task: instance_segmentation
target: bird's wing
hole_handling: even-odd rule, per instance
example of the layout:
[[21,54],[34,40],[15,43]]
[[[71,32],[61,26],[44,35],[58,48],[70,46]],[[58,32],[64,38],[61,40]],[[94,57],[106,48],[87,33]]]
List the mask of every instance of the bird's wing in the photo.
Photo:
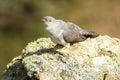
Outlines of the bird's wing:
[[92,38],[99,36],[99,34],[93,31],[89,31],[85,30],[78,26],[72,23],[67,23],[70,25],[75,27],[79,29],[79,33],[87,38],[89,37]]
[[72,23],[67,23],[63,31],[63,36],[65,41],[69,43],[73,43],[85,40],[87,38],[85,37],[81,34],[80,33],[80,28],[74,24]]

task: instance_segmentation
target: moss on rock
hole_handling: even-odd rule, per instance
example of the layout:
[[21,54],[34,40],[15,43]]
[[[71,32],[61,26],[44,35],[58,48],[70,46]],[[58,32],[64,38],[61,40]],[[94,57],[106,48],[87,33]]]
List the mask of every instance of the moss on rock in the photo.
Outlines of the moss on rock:
[[35,79],[42,80],[112,80],[113,76],[116,80],[119,80],[120,78],[120,40],[116,38],[112,38],[108,36],[100,36],[93,39],[88,38],[88,39],[82,42],[77,43],[71,46],[72,48],[72,50],[68,51],[65,49],[59,49],[55,51],[54,52],[53,48],[55,44],[49,39],[51,38],[41,38],[35,41],[28,44],[24,50],[23,48],[22,54],[11,61],[8,65],[3,75],[3,80],[37,80]]

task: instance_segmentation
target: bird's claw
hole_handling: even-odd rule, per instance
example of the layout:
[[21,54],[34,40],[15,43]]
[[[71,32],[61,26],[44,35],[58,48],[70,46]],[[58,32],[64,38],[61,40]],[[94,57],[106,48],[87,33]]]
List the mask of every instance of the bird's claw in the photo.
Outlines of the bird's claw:
[[71,44],[68,44],[66,45],[61,49],[60,50],[65,52],[69,52],[73,50],[73,48],[69,45]]
[[62,46],[58,44],[56,44],[53,49],[55,51],[58,49],[62,48]]

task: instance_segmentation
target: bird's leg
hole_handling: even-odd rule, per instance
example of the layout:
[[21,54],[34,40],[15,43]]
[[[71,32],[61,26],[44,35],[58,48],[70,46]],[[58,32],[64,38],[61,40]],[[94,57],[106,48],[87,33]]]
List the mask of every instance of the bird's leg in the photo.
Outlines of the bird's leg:
[[57,51],[61,50],[59,51],[63,51],[68,52],[73,50],[73,49],[70,45],[70,43],[68,43],[63,46],[59,44],[56,44],[53,49],[54,51],[58,50]]
[[67,43],[62,49],[62,50],[71,51],[72,50],[72,46],[71,48],[70,43]]
[[62,47],[62,45],[58,44],[56,44],[53,49],[54,49],[55,52],[56,50],[57,49],[58,49]]
[[57,44],[54,46],[54,50],[56,50],[58,48],[59,44]]

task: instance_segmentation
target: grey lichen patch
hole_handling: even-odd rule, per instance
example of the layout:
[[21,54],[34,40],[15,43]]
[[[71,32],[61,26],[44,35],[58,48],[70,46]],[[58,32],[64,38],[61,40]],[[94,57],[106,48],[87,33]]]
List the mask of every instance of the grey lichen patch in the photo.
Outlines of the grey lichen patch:
[[[35,41],[28,44],[24,50],[23,48],[22,54],[11,62],[8,66],[4,74],[8,74],[6,75],[4,75],[5,80],[37,80],[35,79],[42,80],[112,80],[112,76],[113,77],[117,80],[120,80],[120,40],[116,38],[112,38],[108,36],[98,36],[100,37],[90,39],[90,38],[82,42],[77,43],[73,45],[71,45],[72,50],[68,51],[69,50],[64,49],[64,51],[61,49],[57,49],[59,50],[55,51],[51,48],[53,48],[55,44],[49,39],[51,38],[41,38]],[[8,73],[11,72],[10,74]],[[15,76],[12,75],[14,74]]]
[[112,38],[108,36],[100,36],[94,39],[92,39],[88,38],[86,41],[77,43],[72,46],[75,46],[77,50],[78,51],[75,51],[79,53],[79,51],[81,56],[81,54],[84,55],[89,55],[90,57],[94,57],[102,55],[105,55],[110,57],[115,56],[120,56],[120,50],[119,52],[120,48],[120,40],[116,38]]
[[22,53],[32,53],[36,52],[41,49],[46,49],[51,48],[55,45],[51,40],[50,38],[41,38],[37,40],[29,43],[28,44],[25,48],[26,49],[23,49]]
[[[21,56],[22,54],[22,58],[24,58],[24,57],[33,55],[34,53],[37,54],[41,54],[45,53],[43,54],[47,53],[48,53],[48,52],[52,54],[54,52],[50,52],[54,50],[52,49],[55,45],[51,40],[50,38],[41,38],[39,39],[38,39],[35,41],[28,43],[28,45],[24,48],[26,49],[23,49]],[[44,57],[49,58],[45,56],[45,55],[42,57]]]

